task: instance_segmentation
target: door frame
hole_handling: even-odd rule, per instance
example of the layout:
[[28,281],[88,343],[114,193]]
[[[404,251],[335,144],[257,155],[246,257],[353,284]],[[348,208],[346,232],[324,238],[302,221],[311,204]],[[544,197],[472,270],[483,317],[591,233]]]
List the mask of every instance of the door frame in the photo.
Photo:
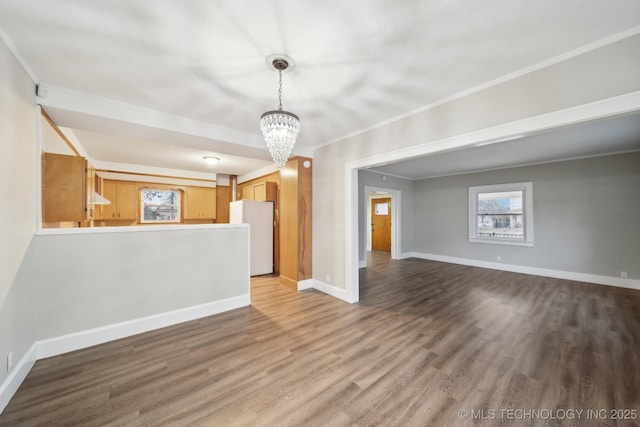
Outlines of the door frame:
[[[366,251],[371,250],[371,230],[370,226],[372,217],[371,210],[371,199],[391,197],[391,259],[400,259],[401,237],[401,191],[393,189],[364,185],[364,201],[366,212],[365,219],[364,254],[360,254],[359,268],[363,268],[367,266],[367,260]],[[375,194],[377,193],[385,193],[383,194]]]
[[346,161],[344,165],[344,249],[344,300],[353,303],[359,301],[359,240],[358,215],[359,211],[358,184],[358,170],[445,151],[468,148],[481,145],[493,144],[520,138],[533,133],[600,118],[622,114],[640,109],[640,91],[566,108],[547,113],[532,116],[457,135],[429,141],[421,144],[372,155],[367,157]]

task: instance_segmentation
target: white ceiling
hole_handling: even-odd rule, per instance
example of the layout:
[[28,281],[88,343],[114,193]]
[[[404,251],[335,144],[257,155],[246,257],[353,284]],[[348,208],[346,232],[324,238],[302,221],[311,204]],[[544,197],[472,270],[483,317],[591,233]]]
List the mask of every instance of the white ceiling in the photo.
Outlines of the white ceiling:
[[616,153],[622,153],[640,150],[640,111],[636,113],[596,120],[576,125],[566,126],[526,136],[517,136],[513,139],[484,144],[475,147],[435,154],[371,168],[372,171],[413,180],[527,165]]
[[265,1],[237,0],[154,0],[102,1],[70,0],[0,0],[0,26],[36,79],[49,88],[48,98],[43,99],[47,111],[59,125],[78,130],[76,135],[91,157],[99,161],[202,171],[201,155],[216,155],[224,159],[217,172],[244,174],[269,164],[257,125],[261,113],[277,106],[277,74],[268,67],[266,58],[282,52],[295,60],[295,69],[284,73],[283,105],[301,117],[302,130],[294,153],[311,155],[314,148],[387,121],[451,96],[629,31],[640,26],[640,2],[633,0],[446,1],[330,0]]

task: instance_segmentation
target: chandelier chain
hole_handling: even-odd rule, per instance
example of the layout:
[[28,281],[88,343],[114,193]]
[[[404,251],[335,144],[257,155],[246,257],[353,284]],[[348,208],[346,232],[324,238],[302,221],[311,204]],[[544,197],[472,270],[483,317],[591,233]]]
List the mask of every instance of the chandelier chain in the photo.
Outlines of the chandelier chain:
[[279,104],[278,109],[280,110],[284,109],[282,107],[282,70],[279,70],[279,93],[278,91],[279,99]]

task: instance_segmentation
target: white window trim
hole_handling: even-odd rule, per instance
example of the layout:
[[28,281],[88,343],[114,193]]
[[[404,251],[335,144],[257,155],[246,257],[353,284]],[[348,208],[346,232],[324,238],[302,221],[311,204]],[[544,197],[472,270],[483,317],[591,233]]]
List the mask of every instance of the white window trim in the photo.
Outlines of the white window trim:
[[[180,224],[182,220],[182,191],[178,189],[167,189],[151,187],[140,188],[139,198],[140,212],[140,223],[149,224]],[[178,197],[178,216],[177,220],[170,221],[154,220],[144,220],[144,209],[145,205],[144,200],[144,190],[149,191],[172,191],[177,193]]]
[[[471,243],[480,243],[519,246],[534,246],[533,223],[533,190],[532,182],[522,182],[520,183],[515,183],[491,185],[477,186],[469,187],[469,213],[468,224],[469,228],[468,241]],[[523,191],[523,211],[524,233],[524,240],[516,241],[502,238],[490,237],[481,237],[476,235],[477,225],[477,206],[478,194],[488,192],[507,192],[510,191]]]

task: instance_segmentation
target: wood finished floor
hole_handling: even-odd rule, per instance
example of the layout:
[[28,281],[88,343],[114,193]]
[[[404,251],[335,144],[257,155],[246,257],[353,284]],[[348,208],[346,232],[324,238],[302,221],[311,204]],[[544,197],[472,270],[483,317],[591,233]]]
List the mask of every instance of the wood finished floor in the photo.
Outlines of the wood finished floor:
[[[317,426],[598,425],[640,425],[640,420],[623,421],[612,420],[611,409],[640,411],[640,291],[622,289],[414,259],[392,261],[382,254],[370,254],[369,268],[361,270],[361,301],[353,306],[314,290],[295,292],[277,284],[277,278],[265,277],[252,280],[252,306],[39,361],[0,417],[0,425],[53,426]],[[558,409],[585,410],[580,419],[547,419],[562,416]],[[475,410],[484,420],[463,420],[460,410]],[[533,420],[514,410],[541,410]],[[600,410],[587,418],[587,409]]]

